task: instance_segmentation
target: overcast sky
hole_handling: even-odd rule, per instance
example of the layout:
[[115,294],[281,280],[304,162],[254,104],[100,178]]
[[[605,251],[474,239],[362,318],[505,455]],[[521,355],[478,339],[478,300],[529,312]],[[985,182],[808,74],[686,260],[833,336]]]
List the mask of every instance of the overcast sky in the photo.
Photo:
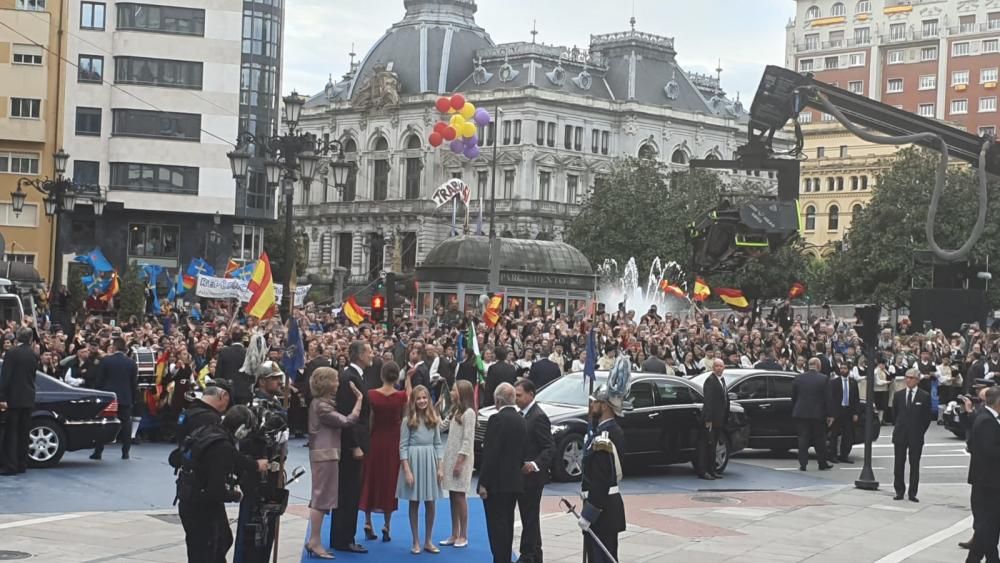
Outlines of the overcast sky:
[[[634,0],[638,30],[675,38],[679,64],[689,72],[713,73],[721,58],[723,88],[733,97],[738,91],[745,102],[751,100],[766,64],[784,64],[785,25],[794,12],[795,3],[790,0]],[[285,73],[282,90],[287,93],[294,89],[303,94],[312,94],[324,88],[330,73],[338,80],[347,70],[352,43],[359,60],[384,32],[404,15],[403,0],[286,0]],[[537,21],[538,41],[556,45],[587,47],[590,35],[626,30],[633,9],[631,0],[479,0],[476,19],[496,43],[531,40],[532,21]]]

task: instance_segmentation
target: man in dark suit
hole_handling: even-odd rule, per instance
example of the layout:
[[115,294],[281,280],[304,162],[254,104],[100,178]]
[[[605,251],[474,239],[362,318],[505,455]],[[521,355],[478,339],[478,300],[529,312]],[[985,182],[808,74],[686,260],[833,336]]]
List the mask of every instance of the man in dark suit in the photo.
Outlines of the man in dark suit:
[[540,524],[540,503],[544,486],[549,481],[549,469],[555,449],[551,431],[551,424],[544,410],[534,402],[536,389],[532,381],[522,378],[515,383],[516,404],[525,420],[527,438],[524,448],[524,463],[521,470],[524,475],[524,492],[516,496],[522,524],[522,530],[518,563],[543,563]]
[[40,365],[39,359],[32,347],[33,331],[27,327],[22,327],[16,332],[17,346],[8,350],[4,355],[2,368],[0,368],[0,411],[5,411],[6,423],[0,453],[0,475],[12,475],[26,472],[28,460],[28,448],[31,413],[35,403],[35,377]]
[[233,404],[249,404],[252,397],[252,386],[254,382],[251,376],[241,372],[246,356],[246,349],[242,342],[245,333],[239,328],[234,328],[230,334],[230,344],[219,351],[217,359],[216,372],[216,377],[230,381],[233,388],[233,394],[232,398]]
[[858,383],[849,377],[850,367],[847,363],[842,363],[838,368],[838,376],[830,380],[829,385],[830,392],[827,412],[834,418],[833,423],[830,428],[829,454],[831,459],[829,461],[833,464],[835,455],[839,461],[845,463],[853,463],[849,457],[854,441],[854,428],[861,412],[860,397]]
[[822,342],[817,342],[815,346],[816,356],[820,363],[816,371],[817,371],[828,377],[833,373],[833,365],[831,359],[826,352],[826,345]]
[[808,460],[808,450],[811,445],[815,448],[819,469],[826,470],[833,467],[827,463],[827,449],[826,430],[833,420],[827,413],[829,390],[829,378],[820,372],[822,365],[820,357],[812,357],[807,363],[808,370],[795,378],[792,389],[792,417],[796,424],[798,437],[798,457],[801,471],[806,471]]
[[782,368],[780,364],[775,360],[773,350],[767,349],[765,352],[764,358],[754,366],[755,369],[780,371]]
[[910,368],[905,375],[905,389],[896,392],[893,399],[893,406],[896,413],[892,438],[894,446],[894,460],[895,464],[894,475],[895,500],[902,500],[906,491],[904,476],[905,465],[908,457],[910,465],[909,500],[919,502],[917,496],[919,480],[919,467],[925,435],[932,419],[930,397],[926,391],[919,389],[920,373],[916,368]]
[[997,501],[1000,496],[1000,417],[1000,387],[991,387],[985,394],[985,410],[987,414],[977,417],[972,428],[972,435],[969,443],[971,456],[968,473],[968,482],[972,488],[971,496],[974,521],[974,535],[973,544],[966,559],[966,563],[979,563],[984,557],[988,563],[995,563],[999,561],[998,546],[1000,539],[1000,505]]
[[643,363],[641,367],[641,371],[648,373],[667,374],[667,368],[666,364],[659,356],[659,348],[654,344],[650,344],[649,356]]
[[707,377],[704,386],[704,401],[702,415],[703,424],[699,426],[699,436],[697,446],[697,461],[696,467],[699,478],[707,480],[721,479],[722,475],[716,471],[715,460],[717,444],[724,434],[726,422],[730,411],[729,397],[723,377],[725,366],[724,360],[718,359],[713,360],[712,369],[712,374]]
[[[963,405],[959,413],[959,422],[965,433],[966,447],[967,451],[971,451],[972,430],[978,418],[986,416],[992,416],[986,408],[986,393],[990,387],[978,383],[974,385],[973,389],[980,400],[979,404],[974,404],[968,396],[964,395],[959,396]],[[958,545],[963,549],[971,549],[975,542],[974,537],[967,541],[959,542]]]
[[975,351],[970,354],[972,361],[965,375],[963,384],[965,394],[970,394],[973,386],[976,381],[985,378],[986,374],[986,362],[980,353]]
[[[125,355],[126,343],[122,338],[115,338],[112,343],[110,355],[102,359],[98,367],[96,386],[97,390],[110,391],[116,394],[118,406],[117,416],[120,423],[118,439],[122,446],[122,459],[129,460],[132,432],[132,410],[138,399],[138,371],[136,362]],[[98,443],[89,459],[100,460],[104,449],[104,443]]]
[[496,390],[501,383],[507,383],[513,385],[517,379],[516,375],[517,371],[516,367],[509,360],[509,355],[508,351],[505,347],[499,346],[495,349],[495,354],[498,361],[488,368],[485,380],[485,392],[482,398],[485,407],[493,404],[493,397]]
[[373,353],[371,346],[366,341],[356,340],[349,345],[348,352],[350,365],[340,373],[340,385],[336,399],[336,410],[345,416],[351,414],[357,399],[351,387],[351,382],[362,394],[363,404],[358,422],[351,428],[345,429],[342,434],[341,453],[339,464],[339,493],[338,506],[335,510],[331,524],[331,547],[337,550],[358,553],[367,553],[367,549],[355,541],[357,530],[358,513],[362,486],[362,460],[369,446],[369,431],[368,424],[370,408],[367,398],[367,388],[364,381],[364,370],[372,363]]
[[509,383],[502,383],[495,389],[494,401],[499,411],[488,420],[483,445],[483,453],[477,490],[484,503],[489,541],[494,563],[510,563],[512,556],[515,503],[518,495],[524,492],[523,462],[527,436],[525,420],[518,412],[515,405],[515,390]]
[[551,346],[547,341],[542,344],[542,353],[539,359],[531,365],[527,376],[535,385],[538,389],[560,377],[562,373],[559,365],[549,359],[551,352]]

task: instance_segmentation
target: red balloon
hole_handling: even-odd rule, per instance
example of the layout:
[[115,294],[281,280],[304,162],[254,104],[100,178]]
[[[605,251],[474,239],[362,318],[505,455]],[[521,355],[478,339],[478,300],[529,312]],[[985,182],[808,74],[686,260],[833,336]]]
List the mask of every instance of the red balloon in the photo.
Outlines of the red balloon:
[[448,124],[440,121],[435,124],[433,131],[439,134],[443,135],[444,129],[448,127]]
[[452,102],[449,98],[445,97],[440,97],[436,102],[436,109],[442,113],[446,113],[451,107]]
[[450,141],[454,140],[457,136],[457,130],[453,127],[449,126],[445,128],[445,129],[442,135],[444,139]]
[[463,95],[459,94],[456,94],[451,97],[450,103],[450,107],[456,111],[460,110],[465,106],[466,101]]
[[437,132],[434,132],[429,135],[429,142],[431,146],[436,147],[440,146],[443,142],[443,135]]

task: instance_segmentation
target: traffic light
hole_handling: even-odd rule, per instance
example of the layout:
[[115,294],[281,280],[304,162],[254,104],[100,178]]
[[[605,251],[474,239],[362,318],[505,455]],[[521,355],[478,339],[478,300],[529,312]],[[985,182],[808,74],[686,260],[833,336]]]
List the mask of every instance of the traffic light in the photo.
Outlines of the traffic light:
[[371,303],[371,316],[373,321],[380,322],[384,319],[385,299],[383,295],[377,293],[372,296]]

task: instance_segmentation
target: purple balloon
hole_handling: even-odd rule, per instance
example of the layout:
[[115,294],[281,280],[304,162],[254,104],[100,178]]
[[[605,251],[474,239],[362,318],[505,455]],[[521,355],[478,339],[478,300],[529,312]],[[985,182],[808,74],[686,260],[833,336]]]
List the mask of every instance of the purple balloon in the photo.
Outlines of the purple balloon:
[[451,141],[450,147],[453,153],[458,154],[462,154],[465,149],[464,141],[459,139],[454,139],[456,140]]
[[488,111],[484,108],[478,108],[475,113],[473,118],[476,124],[480,126],[484,126],[490,123],[492,119]]
[[480,150],[477,145],[473,145],[465,149],[464,154],[468,159],[473,160],[477,158],[480,154]]
[[471,145],[478,145],[479,140],[478,138],[478,134],[476,134],[469,138],[468,138],[466,142]]

